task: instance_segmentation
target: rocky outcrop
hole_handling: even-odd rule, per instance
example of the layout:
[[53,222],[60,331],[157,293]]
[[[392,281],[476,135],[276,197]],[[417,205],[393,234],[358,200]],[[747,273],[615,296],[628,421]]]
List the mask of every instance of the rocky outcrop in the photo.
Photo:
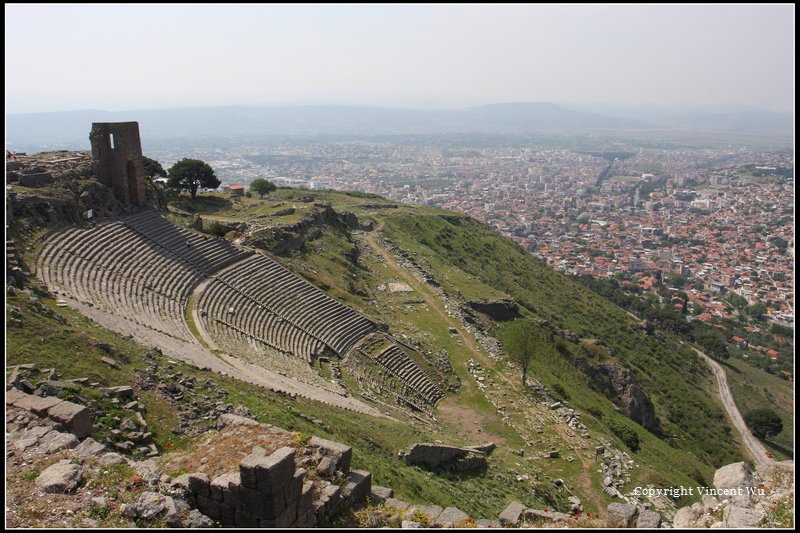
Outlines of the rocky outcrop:
[[638,383],[633,372],[616,361],[609,361],[601,363],[594,363],[579,357],[574,357],[571,361],[582,370],[589,379],[589,386],[603,394],[618,405],[626,416],[651,431],[658,429],[659,425],[652,402]]
[[793,517],[789,512],[788,516],[779,514],[779,509],[792,510],[794,499],[794,461],[785,461],[764,465],[759,465],[754,473],[744,462],[729,464],[717,470],[714,476],[714,486],[708,489],[717,493],[718,497],[703,494],[702,501],[679,509],[673,519],[673,528],[745,528],[768,527],[793,527]]
[[302,220],[293,224],[252,231],[245,239],[243,244],[263,249],[277,255],[290,255],[295,252],[302,250],[306,242],[319,238],[322,234],[323,227],[328,226],[343,232],[349,235],[349,231],[355,229],[371,229],[371,225],[363,227],[353,213],[339,213],[327,204],[314,204],[318,209]]
[[467,301],[468,305],[474,310],[485,314],[494,320],[502,321],[512,319],[519,316],[519,306],[512,298],[504,298],[490,301]]
[[747,504],[751,497],[751,491],[753,487],[753,472],[747,463],[742,462],[727,465],[719,469],[715,472],[713,481],[714,487],[720,491],[720,496],[727,497],[731,499],[734,503]]
[[483,447],[474,447],[464,448],[440,444],[424,443],[413,444],[403,455],[407,464],[423,467],[429,469],[440,469],[450,472],[473,470],[484,470],[488,468],[486,457],[488,452],[482,450],[492,451],[495,445],[487,445]]

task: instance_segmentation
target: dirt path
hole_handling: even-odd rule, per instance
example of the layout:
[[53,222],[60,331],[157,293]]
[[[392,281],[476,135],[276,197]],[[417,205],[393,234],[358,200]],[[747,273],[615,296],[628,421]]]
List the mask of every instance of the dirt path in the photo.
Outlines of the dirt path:
[[[473,355],[474,360],[484,367],[493,369],[505,389],[519,391],[519,382],[511,378],[504,369],[493,361],[485,354],[469,331],[465,330],[462,324],[452,316],[448,315],[440,298],[432,293],[429,288],[412,273],[398,265],[393,255],[378,242],[375,236],[382,228],[383,223],[371,232],[364,234],[363,238],[404,281],[417,292],[430,308],[443,318],[445,322],[457,330],[465,348]],[[496,439],[495,442],[505,441],[502,437],[486,433],[482,427],[490,418],[471,409],[449,402],[445,399],[437,405],[439,415],[452,427],[456,428],[464,438],[479,440]],[[597,465],[591,458],[576,450],[574,455],[583,465],[582,473],[573,480],[577,489],[583,492],[583,496],[598,507],[602,507],[600,499],[595,497],[588,473],[596,469]],[[566,427],[559,423],[553,423],[553,427],[564,443],[574,443],[567,433]],[[513,429],[525,442],[533,435],[522,435],[518,429]],[[517,407],[521,406],[524,398],[520,397]],[[491,401],[485,391],[481,393]],[[528,405],[528,409],[533,409],[533,405]]]
[[733,424],[741,435],[742,441],[747,449],[757,462],[764,464],[770,464],[774,460],[767,455],[767,450],[757,438],[751,433],[739,411],[732,396],[728,386],[726,373],[720,364],[704,353],[693,347],[692,348],[695,352],[702,357],[711,368],[717,380],[720,398]]

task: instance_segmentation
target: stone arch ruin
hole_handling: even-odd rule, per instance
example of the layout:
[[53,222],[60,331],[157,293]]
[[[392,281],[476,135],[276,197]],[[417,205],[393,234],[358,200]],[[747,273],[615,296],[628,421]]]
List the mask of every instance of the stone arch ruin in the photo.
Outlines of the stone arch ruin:
[[92,168],[94,173],[103,184],[111,188],[119,201],[126,205],[133,206],[140,206],[145,202],[144,171],[138,122],[121,122],[119,123],[93,123],[90,138],[92,150]]

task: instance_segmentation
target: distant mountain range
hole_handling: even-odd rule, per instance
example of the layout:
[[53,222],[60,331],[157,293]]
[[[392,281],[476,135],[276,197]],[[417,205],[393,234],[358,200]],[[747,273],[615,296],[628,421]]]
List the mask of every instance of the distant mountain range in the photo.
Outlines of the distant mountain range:
[[230,139],[267,135],[299,135],[332,134],[352,135],[434,133],[509,133],[558,131],[691,129],[779,135],[791,135],[793,131],[793,115],[789,113],[774,113],[752,108],[719,109],[713,108],[688,109],[651,106],[565,106],[542,102],[522,102],[486,105],[456,110],[427,110],[333,105],[271,106],[240,106],[108,112],[99,110],[18,114],[6,115],[7,146],[40,145],[44,148],[88,148],[88,133],[92,122],[139,121],[143,137],[150,139],[181,138]]

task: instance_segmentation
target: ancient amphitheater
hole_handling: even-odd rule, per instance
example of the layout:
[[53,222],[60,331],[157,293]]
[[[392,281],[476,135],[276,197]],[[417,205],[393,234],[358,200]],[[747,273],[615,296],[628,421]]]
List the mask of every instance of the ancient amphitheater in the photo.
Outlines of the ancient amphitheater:
[[[148,344],[159,346],[167,355],[279,391],[300,395],[352,410],[380,416],[389,405],[427,412],[444,395],[439,381],[420,366],[421,354],[377,329],[374,323],[289,271],[271,257],[259,251],[237,247],[222,239],[209,237],[176,226],[154,211],[144,211],[115,221],[55,231],[45,239],[36,256],[37,275],[58,297],[104,326]],[[349,392],[338,377],[343,369],[354,377],[361,390]],[[358,391],[361,400],[350,394]]]

